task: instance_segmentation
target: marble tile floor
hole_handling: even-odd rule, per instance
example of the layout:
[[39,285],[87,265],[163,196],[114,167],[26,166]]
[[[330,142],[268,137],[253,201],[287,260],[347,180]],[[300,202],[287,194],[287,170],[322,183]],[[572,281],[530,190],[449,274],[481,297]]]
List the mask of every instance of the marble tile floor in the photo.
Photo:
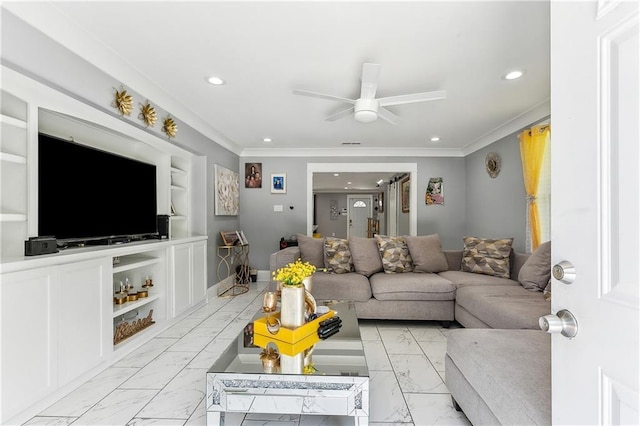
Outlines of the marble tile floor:
[[[168,329],[137,350],[82,385],[28,421],[24,425],[129,425],[190,426],[206,424],[205,405],[205,373],[222,351],[237,335],[261,306],[266,282],[252,283],[248,293],[231,298],[215,298]],[[443,425],[470,425],[465,416],[453,409],[449,393],[444,384],[444,359],[447,329],[442,329],[439,322],[419,321],[384,321],[360,320],[360,326],[370,377],[370,421],[371,426],[394,425],[410,426]],[[332,426],[354,424],[353,418],[329,416],[258,415],[228,414],[224,425],[241,426]]]

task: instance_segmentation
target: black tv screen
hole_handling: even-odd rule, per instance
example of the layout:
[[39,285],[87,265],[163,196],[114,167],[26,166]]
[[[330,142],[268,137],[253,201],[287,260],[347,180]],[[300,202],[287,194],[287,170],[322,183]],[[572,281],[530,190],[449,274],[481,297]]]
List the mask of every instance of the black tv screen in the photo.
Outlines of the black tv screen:
[[156,166],[40,133],[38,148],[38,235],[43,236],[53,236],[62,241],[85,241],[150,235],[157,233],[156,182]]

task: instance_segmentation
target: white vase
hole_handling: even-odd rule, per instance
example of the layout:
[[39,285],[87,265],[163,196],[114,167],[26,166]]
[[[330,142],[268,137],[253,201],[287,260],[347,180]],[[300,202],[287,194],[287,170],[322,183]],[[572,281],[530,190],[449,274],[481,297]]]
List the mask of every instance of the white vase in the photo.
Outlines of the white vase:
[[305,286],[293,287],[283,285],[281,292],[281,314],[280,316],[281,326],[290,329],[294,329],[303,325],[305,321],[304,315],[306,310],[305,305]]
[[309,277],[304,278],[302,282],[306,290],[310,293],[312,293],[312,276],[307,276]]

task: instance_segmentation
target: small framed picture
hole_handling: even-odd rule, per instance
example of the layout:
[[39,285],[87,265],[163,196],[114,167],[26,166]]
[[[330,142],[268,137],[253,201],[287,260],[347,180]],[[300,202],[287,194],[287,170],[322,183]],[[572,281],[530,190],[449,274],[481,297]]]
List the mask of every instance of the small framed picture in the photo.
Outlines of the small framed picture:
[[410,210],[410,179],[411,178],[407,177],[401,181],[401,196],[402,212],[407,214]]
[[224,246],[232,246],[236,245],[239,240],[239,237],[237,231],[222,231],[221,233],[220,231],[221,238]]
[[271,193],[279,193],[283,194],[286,193],[286,173],[272,173],[271,176]]

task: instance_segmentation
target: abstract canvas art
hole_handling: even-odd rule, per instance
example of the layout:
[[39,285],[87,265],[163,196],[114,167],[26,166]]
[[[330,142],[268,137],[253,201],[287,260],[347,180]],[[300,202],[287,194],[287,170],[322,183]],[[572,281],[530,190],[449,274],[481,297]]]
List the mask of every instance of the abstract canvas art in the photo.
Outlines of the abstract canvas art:
[[238,173],[217,164],[214,165],[215,181],[215,192],[214,196],[215,204],[215,215],[225,215],[236,216],[239,212],[239,177]]
[[430,205],[444,205],[444,195],[443,180],[440,176],[436,178],[430,178],[427,187],[425,197],[425,204]]

